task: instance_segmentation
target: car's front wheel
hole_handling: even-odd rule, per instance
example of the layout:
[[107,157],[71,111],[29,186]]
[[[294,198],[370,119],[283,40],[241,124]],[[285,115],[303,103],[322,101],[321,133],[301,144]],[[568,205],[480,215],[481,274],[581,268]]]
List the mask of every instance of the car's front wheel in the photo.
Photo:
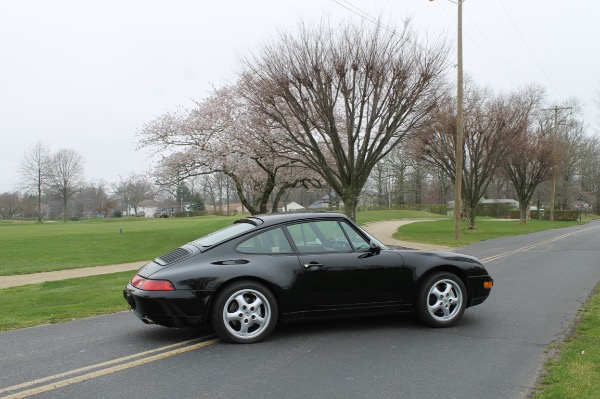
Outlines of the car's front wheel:
[[426,278],[420,287],[416,303],[416,313],[419,319],[426,324],[432,327],[448,327],[453,325],[459,321],[463,314],[466,307],[467,294],[464,284],[460,278],[454,274],[446,272],[438,272]]
[[260,283],[249,281],[241,281],[228,286],[218,294],[215,300],[211,316],[214,330],[224,340],[236,343],[249,343],[256,342],[265,338],[271,333],[277,322],[278,312],[276,300],[270,291]]

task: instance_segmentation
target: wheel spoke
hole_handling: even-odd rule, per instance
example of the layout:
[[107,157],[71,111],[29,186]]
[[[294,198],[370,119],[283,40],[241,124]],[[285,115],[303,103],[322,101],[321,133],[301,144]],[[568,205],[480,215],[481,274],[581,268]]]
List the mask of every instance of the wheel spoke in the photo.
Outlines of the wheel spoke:
[[432,305],[428,305],[429,309],[429,310],[432,314],[435,313],[442,308],[442,306],[439,301],[436,301],[436,303]]
[[227,321],[227,322],[238,321],[243,317],[241,315],[240,317],[240,312],[226,312],[225,317]]
[[449,306],[444,306],[443,305],[442,310],[443,308],[444,318],[446,318],[450,315],[450,311]]
[[252,323],[246,323],[243,321],[242,320],[240,329],[238,333],[240,335],[246,335],[248,334],[248,330],[251,324]]
[[256,324],[262,327],[264,325],[265,321],[265,319],[259,315],[257,314],[256,314],[254,319],[251,320],[252,324]]
[[249,307],[254,307],[255,311],[261,306],[262,306],[263,302],[259,297],[255,297],[255,299],[253,302],[249,303],[248,304]]
[[447,283],[445,283],[446,287],[442,293],[443,296],[444,294],[444,297],[447,297],[451,295],[455,295],[453,293],[453,288],[451,284]]
[[456,294],[455,290],[450,293],[449,299],[453,301],[451,302],[454,304],[459,303],[460,299]]
[[245,306],[248,306],[248,303],[245,297],[244,298],[244,293],[242,292],[233,299],[238,303],[239,308],[241,309]]
[[443,294],[437,287],[436,285],[431,291],[432,296],[433,295],[439,300],[440,298]]

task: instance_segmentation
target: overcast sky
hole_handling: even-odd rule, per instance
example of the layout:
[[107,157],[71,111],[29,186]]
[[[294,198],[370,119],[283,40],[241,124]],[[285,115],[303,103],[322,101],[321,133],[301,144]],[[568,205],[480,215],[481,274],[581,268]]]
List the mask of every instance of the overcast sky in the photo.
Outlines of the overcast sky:
[[[77,151],[85,160],[85,180],[118,181],[119,177],[149,171],[151,164],[145,150],[137,150],[136,129],[164,112],[206,97],[210,88],[233,80],[239,58],[276,33],[278,29],[294,29],[299,19],[317,21],[327,15],[331,20],[359,19],[361,12],[371,16],[382,15],[398,22],[410,17],[419,34],[433,38],[443,35],[453,46],[456,41],[456,5],[448,0],[222,0],[218,1],[196,0],[151,1],[147,0],[108,0],[48,1],[14,0],[2,2],[0,13],[0,192],[18,190],[18,168],[26,150],[40,141],[52,151],[67,148]],[[585,106],[583,116],[592,132],[598,130],[600,112],[593,102],[600,84],[600,55],[598,51],[600,1],[519,0],[466,0],[463,5],[464,69],[478,84],[500,90],[513,90],[530,83],[539,83],[546,87],[551,104],[578,97]]]

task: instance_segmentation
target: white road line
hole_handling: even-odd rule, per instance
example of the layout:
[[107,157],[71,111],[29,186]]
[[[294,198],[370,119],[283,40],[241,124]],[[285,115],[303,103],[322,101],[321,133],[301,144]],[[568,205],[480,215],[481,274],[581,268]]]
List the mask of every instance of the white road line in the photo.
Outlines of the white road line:
[[485,258],[480,260],[483,263],[485,263],[500,259],[511,255],[533,249],[540,246],[556,241],[584,232],[595,229],[600,227],[600,226],[596,226],[568,233],[534,244],[529,245],[515,250]]

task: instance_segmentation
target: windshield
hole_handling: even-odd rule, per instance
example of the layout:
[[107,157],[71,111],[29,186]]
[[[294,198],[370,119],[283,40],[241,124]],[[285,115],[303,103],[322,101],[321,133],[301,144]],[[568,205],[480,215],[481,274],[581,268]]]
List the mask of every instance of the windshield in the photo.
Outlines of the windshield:
[[200,238],[190,243],[200,248],[205,247],[210,247],[216,244],[229,239],[240,234],[253,229],[257,226],[250,223],[237,223],[222,229]]

